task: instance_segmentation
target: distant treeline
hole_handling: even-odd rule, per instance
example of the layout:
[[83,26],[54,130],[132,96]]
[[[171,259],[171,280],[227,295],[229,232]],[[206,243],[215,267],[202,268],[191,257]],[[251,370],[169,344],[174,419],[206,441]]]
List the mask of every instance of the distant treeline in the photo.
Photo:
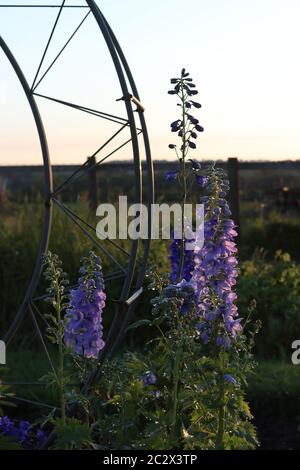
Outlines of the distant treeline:
[[[254,161],[249,161],[239,160],[239,166],[241,170],[253,170],[276,169],[300,169],[300,159],[298,160],[266,161],[262,160]],[[17,166],[19,165],[9,166],[0,166],[0,176],[10,176],[18,174],[39,173],[43,171],[43,166],[39,165]],[[118,171],[129,170],[133,168],[132,161],[116,161],[112,163],[104,163],[96,169],[99,171],[110,171],[108,170]],[[77,169],[79,165],[71,164],[69,165],[52,165],[53,174],[71,173]],[[177,165],[177,161],[157,160],[153,162],[155,170],[159,171]],[[220,167],[227,167],[227,160],[215,160]],[[202,161],[207,164],[213,161],[205,159]],[[145,162],[142,162],[142,168],[145,168]]]

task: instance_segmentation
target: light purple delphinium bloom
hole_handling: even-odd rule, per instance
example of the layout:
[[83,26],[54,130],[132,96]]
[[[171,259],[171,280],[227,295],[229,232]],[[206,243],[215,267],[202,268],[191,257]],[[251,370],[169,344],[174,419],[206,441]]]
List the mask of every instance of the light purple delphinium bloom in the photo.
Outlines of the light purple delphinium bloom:
[[224,197],[228,189],[228,185],[221,172],[213,167],[209,175],[208,196],[203,198],[205,205],[204,241],[203,247],[194,249],[194,268],[191,279],[196,295],[197,310],[200,318],[199,329],[202,339],[206,343],[214,339],[218,346],[224,346],[228,349],[231,343],[242,330],[241,320],[238,316],[238,310],[235,304],[237,296],[234,290],[238,273],[236,254],[237,250],[234,239],[237,235],[234,222],[230,218],[231,213]]
[[83,276],[79,278],[79,286],[71,291],[70,305],[65,316],[65,332],[64,337],[65,345],[71,349],[74,354],[82,355],[87,358],[97,358],[100,350],[102,350],[105,344],[102,338],[103,334],[102,317],[102,313],[105,306],[106,296],[104,290],[104,283],[100,259],[92,253],[86,261],[86,266],[80,269]]

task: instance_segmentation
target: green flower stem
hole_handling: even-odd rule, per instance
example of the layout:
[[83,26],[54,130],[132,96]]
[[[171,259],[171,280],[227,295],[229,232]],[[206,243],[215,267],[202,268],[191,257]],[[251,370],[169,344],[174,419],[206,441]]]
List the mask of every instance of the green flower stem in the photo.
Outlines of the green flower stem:
[[59,361],[58,380],[58,384],[57,382],[59,393],[61,412],[61,420],[64,425],[66,421],[66,410],[65,412],[66,407],[64,389],[64,355],[63,332],[62,321],[61,310],[62,312],[61,301],[60,288],[57,278],[56,281],[56,291],[57,295],[56,304],[56,309],[58,325],[58,349]]
[[181,344],[177,349],[174,361],[173,374],[173,385],[172,408],[171,431],[171,436],[175,436],[176,431],[177,419],[178,397],[179,378],[179,374],[181,367],[182,351]]
[[183,188],[182,211],[182,230],[181,239],[180,256],[177,281],[180,282],[182,276],[182,272],[184,263],[184,249],[185,245],[184,228],[184,207],[186,203],[187,197],[187,184],[186,165],[185,158],[187,153],[186,148],[186,136],[187,132],[186,125],[187,125],[186,120],[186,105],[185,107],[186,97],[182,86],[181,94],[182,110],[182,114],[183,132],[182,139],[181,160],[180,158],[182,176],[183,178]]
[[226,408],[225,385],[224,375],[225,365],[225,355],[226,354],[222,353],[221,364],[221,376],[220,393],[219,398],[218,421],[218,425],[216,441],[216,445],[217,449],[224,449],[224,436],[226,428]]
[[220,393],[219,404],[220,402],[218,413],[218,426],[216,443],[216,447],[219,449],[224,449],[224,439],[225,427],[226,415],[225,396],[225,392],[224,381],[223,379],[220,389]]

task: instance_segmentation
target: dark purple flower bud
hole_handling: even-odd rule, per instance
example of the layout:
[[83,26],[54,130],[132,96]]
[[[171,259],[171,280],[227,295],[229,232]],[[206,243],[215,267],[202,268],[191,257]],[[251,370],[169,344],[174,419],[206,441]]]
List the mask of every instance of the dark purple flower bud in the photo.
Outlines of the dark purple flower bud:
[[181,124],[181,120],[177,120],[173,122],[172,122],[170,126],[171,126],[173,133],[174,131],[176,132],[179,128]]
[[192,107],[191,103],[190,102],[186,102],[185,105],[186,108],[189,109]]
[[171,182],[175,181],[176,177],[177,179],[178,171],[170,171],[165,174],[165,179],[166,177],[167,182]]
[[187,114],[188,119],[190,120],[192,124],[197,125],[199,122],[199,120],[192,116],[193,115]]
[[167,146],[171,149],[175,149],[176,147],[176,145],[174,144],[170,144]]
[[171,90],[167,92],[169,93],[168,94],[172,95],[176,94],[176,91],[172,90]]
[[204,129],[201,125],[197,124],[196,123],[195,129],[199,132],[203,132],[204,130]]
[[189,96],[197,95],[198,93],[198,91],[196,90],[189,90],[188,93]]
[[186,71],[186,70],[184,67],[181,72],[181,76],[183,77],[185,75]]
[[200,107],[201,109],[201,104],[197,102],[193,101],[190,101],[190,102],[194,107],[199,109]]
[[148,372],[144,374],[143,374],[141,378],[144,387],[151,385],[155,385],[157,381],[157,379],[156,375],[152,372]]
[[37,434],[37,438],[39,442],[40,445],[43,445],[45,443],[46,439],[46,434],[43,430],[39,429],[38,428]]
[[188,141],[188,144],[190,148],[195,149],[196,149],[196,144],[194,142],[190,141]]
[[197,134],[196,133],[192,131],[190,135],[191,135],[192,138],[196,139],[197,138]]
[[174,84],[178,82],[178,79],[174,78],[173,77],[170,81],[171,84]]
[[180,137],[183,137],[184,133],[183,128],[181,128],[178,133],[179,138]]
[[195,84],[191,83],[189,83],[188,86],[192,88],[195,88],[197,86]]
[[198,161],[194,159],[190,159],[190,160],[192,164],[192,169],[195,170],[199,170],[201,169],[201,165],[199,161],[198,163]]
[[235,378],[228,374],[225,374],[223,377],[225,381],[226,381],[234,385],[238,385],[238,383]]
[[199,175],[195,175],[196,181],[198,185],[202,188],[204,188],[206,185],[208,181],[208,178],[205,176]]

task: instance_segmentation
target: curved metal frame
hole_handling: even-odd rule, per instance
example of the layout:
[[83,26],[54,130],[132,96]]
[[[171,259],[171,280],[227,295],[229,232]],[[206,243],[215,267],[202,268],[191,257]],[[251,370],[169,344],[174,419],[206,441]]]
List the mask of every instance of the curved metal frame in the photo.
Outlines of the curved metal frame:
[[[153,169],[151,159],[150,145],[142,106],[139,100],[138,92],[129,67],[122,50],[112,30],[94,0],[86,0],[88,12],[84,19],[92,13],[104,38],[112,59],[120,84],[126,109],[132,145],[135,179],[135,203],[142,203],[142,176],[138,137],[138,132],[132,107],[132,102],[136,103],[146,155],[147,181],[147,204],[150,208],[154,198]],[[46,137],[42,122],[34,96],[46,97],[35,93],[35,89],[66,46],[62,50],[36,85],[37,77],[60,15],[63,9],[72,6],[64,6],[65,0],[61,5],[57,5],[59,12],[33,83],[31,89],[16,60],[1,37],[0,46],[4,51],[15,71],[20,81],[29,102],[35,121],[40,140],[44,163],[45,179],[45,214],[40,247],[32,277],[23,301],[14,320],[4,338],[7,343],[11,340],[21,321],[36,289],[41,271],[42,255],[47,249],[51,227],[52,201],[57,203],[55,196],[60,187],[53,191],[53,181]],[[135,276],[139,242],[138,240],[132,240],[129,261],[120,297],[107,338],[107,344],[99,357],[110,356],[115,352],[123,337],[127,326],[132,316],[138,299],[142,291],[141,287],[143,282],[150,245],[150,238],[152,218],[152,211],[148,210],[148,223],[149,237],[145,242],[143,256],[135,279],[134,292],[129,298]],[[72,106],[83,111],[88,109],[53,99],[55,101]],[[134,96],[129,92],[125,75],[126,75]],[[128,310],[124,316],[124,306]],[[70,39],[78,31],[78,27]],[[120,320],[119,312],[123,312]],[[32,5],[33,8],[39,5]]]
[[53,190],[53,180],[48,147],[46,136],[42,120],[35,100],[28,83],[21,69],[12,53],[0,35],[0,48],[2,49],[14,70],[26,95],[28,101],[35,121],[37,132],[38,132],[44,167],[44,186],[45,208],[44,219],[42,228],[40,245],[38,254],[31,279],[27,289],[22,303],[9,329],[4,337],[5,344],[9,343],[25,313],[29,301],[36,289],[41,272],[42,262],[42,254],[47,251],[50,233],[52,216],[52,204],[49,198]]

